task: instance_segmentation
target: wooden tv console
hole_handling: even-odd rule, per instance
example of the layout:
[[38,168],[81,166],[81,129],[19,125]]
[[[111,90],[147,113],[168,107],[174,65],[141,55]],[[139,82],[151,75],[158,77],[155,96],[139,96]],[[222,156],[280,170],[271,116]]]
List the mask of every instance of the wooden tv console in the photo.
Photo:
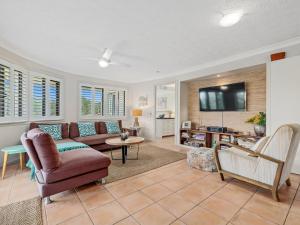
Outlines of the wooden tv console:
[[[180,129],[180,143],[182,144],[189,145],[186,143],[194,143],[194,145],[190,145],[188,146],[199,147],[209,147],[209,148],[213,146],[213,138],[217,141],[227,142],[231,142],[234,141],[230,139],[235,138],[246,136],[245,135],[238,133],[234,133],[230,132],[226,133],[218,132],[212,132],[205,130]],[[221,149],[228,147],[225,145],[221,145]]]

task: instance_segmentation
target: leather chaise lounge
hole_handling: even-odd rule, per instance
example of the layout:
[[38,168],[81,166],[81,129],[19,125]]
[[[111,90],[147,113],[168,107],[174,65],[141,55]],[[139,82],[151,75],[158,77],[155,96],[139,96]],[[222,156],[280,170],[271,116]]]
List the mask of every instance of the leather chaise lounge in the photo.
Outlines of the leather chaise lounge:
[[46,203],[51,203],[50,196],[54,194],[74,188],[94,181],[101,180],[108,175],[108,167],[111,162],[109,158],[102,153],[91,148],[77,149],[59,153],[57,149],[54,141],[50,135],[41,131],[40,129],[35,128],[22,135],[21,139],[22,143],[25,147],[27,152],[35,167],[35,175],[40,195],[42,198],[46,198]]

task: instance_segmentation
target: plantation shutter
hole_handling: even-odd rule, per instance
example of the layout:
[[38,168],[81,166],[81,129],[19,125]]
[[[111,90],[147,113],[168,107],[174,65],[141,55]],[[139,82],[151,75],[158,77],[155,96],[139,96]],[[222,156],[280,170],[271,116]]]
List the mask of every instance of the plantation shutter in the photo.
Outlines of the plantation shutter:
[[125,116],[125,91],[119,91],[119,101],[118,99],[119,107],[119,116]]
[[81,86],[80,96],[81,98],[81,115],[91,115],[92,113],[92,108],[93,94],[92,87],[86,86]]
[[11,78],[10,74],[11,70],[10,68],[4,65],[0,64],[0,118],[8,117],[11,116],[11,82],[10,78]]
[[116,104],[117,98],[117,91],[111,90],[110,89],[107,93],[107,105],[106,103],[107,111],[107,115],[109,116],[113,116],[117,115],[117,102]]
[[60,105],[61,87],[61,82],[54,80],[50,80],[49,89],[50,107],[50,116],[60,116]]
[[14,116],[17,117],[26,117],[28,114],[27,103],[28,97],[27,82],[28,76],[21,71],[17,70],[14,70],[14,85],[13,89],[14,97]]
[[32,82],[32,116],[37,117],[41,117],[46,116],[46,78],[38,76],[34,76]]
[[103,88],[95,88],[94,91],[94,105],[95,115],[101,115],[102,117],[103,113]]

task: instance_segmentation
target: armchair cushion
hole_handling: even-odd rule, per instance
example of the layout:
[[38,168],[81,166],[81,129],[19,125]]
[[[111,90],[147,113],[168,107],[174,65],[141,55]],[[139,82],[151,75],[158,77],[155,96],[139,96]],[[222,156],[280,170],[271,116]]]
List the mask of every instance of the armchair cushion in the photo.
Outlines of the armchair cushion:
[[110,164],[110,159],[105,155],[93,149],[89,148],[83,149],[64,152],[60,153],[61,159],[61,164],[58,168],[51,171],[46,171],[42,170],[43,177],[46,183],[54,183],[62,180],[81,175],[108,167]]

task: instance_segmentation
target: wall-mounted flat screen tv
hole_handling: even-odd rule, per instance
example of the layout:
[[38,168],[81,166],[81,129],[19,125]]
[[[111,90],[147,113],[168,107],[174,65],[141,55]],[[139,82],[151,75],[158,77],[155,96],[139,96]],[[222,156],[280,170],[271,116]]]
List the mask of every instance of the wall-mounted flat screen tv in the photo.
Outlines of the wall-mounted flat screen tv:
[[208,87],[199,89],[200,111],[246,111],[246,96],[245,81],[240,83],[236,83],[219,86]]

